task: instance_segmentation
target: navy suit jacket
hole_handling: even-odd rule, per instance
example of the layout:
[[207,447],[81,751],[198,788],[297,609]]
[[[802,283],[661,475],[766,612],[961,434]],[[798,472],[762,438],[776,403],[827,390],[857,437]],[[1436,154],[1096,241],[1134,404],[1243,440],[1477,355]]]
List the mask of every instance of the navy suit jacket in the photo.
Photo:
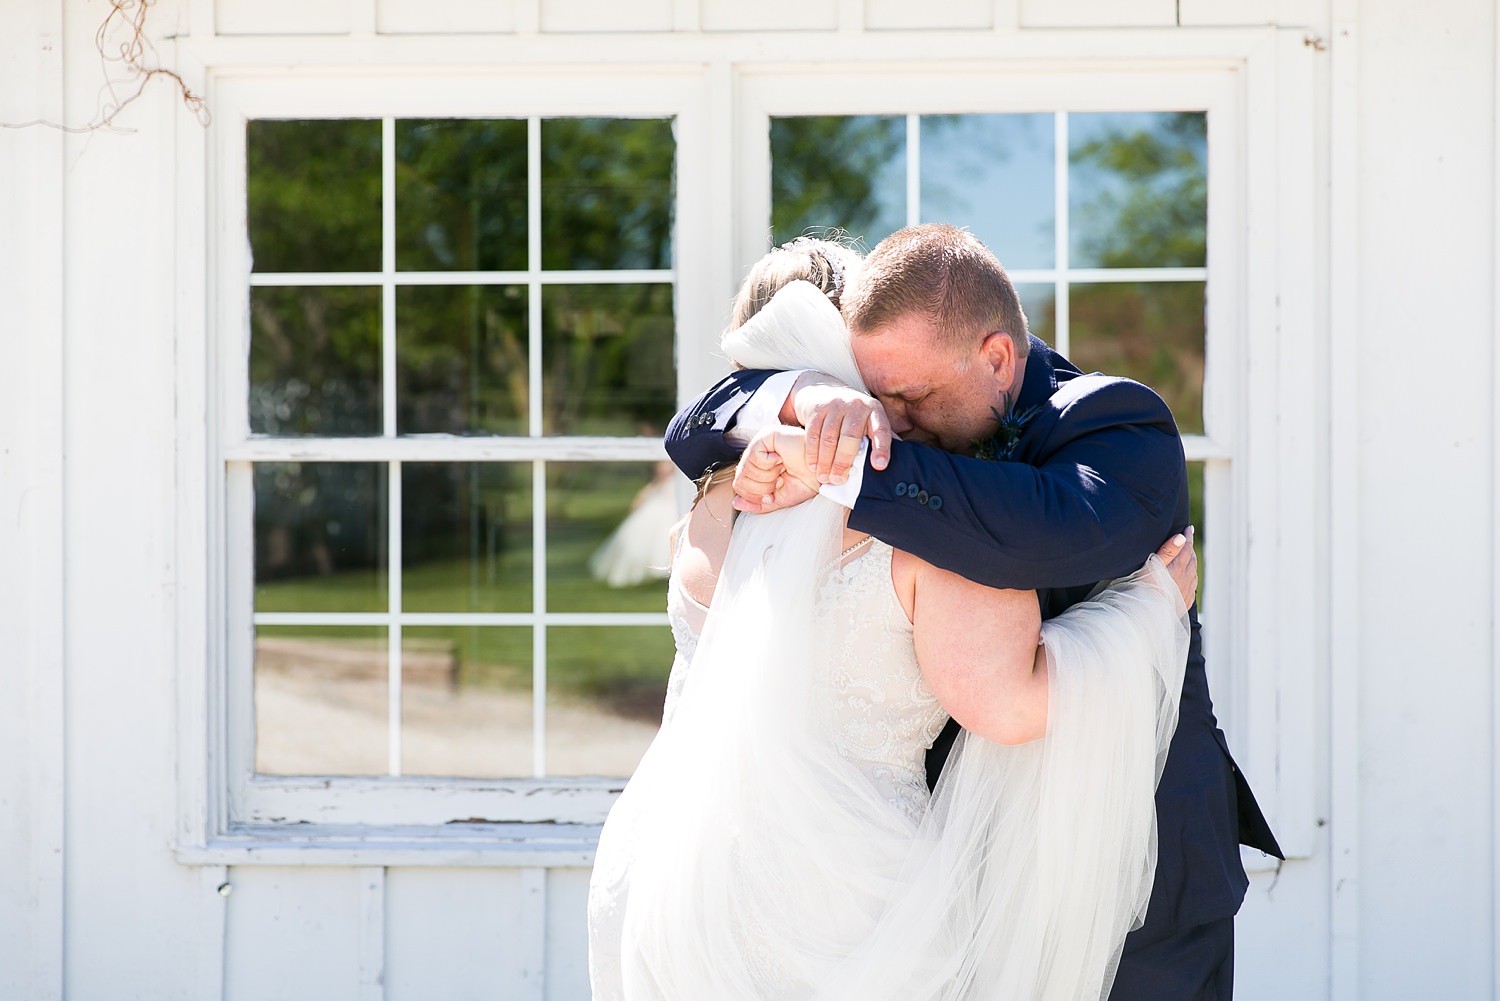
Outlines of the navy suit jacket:
[[[1189,499],[1181,440],[1168,406],[1149,388],[1126,379],[1084,374],[1033,336],[1016,413],[1038,408],[1022,432],[1012,461],[993,462],[958,456],[918,444],[895,441],[887,470],[867,468],[848,525],[979,583],[999,588],[1036,589],[1045,619],[1088,597],[1096,583],[1133,573],[1168,537],[1188,525]],[[1241,842],[1281,858],[1281,851],[1217,724],[1207,684],[1196,605],[1190,612],[1192,634],[1177,726],[1157,794],[1159,862],[1146,923],[1127,940],[1127,950],[1190,926],[1234,915],[1248,886],[1236,846]],[[723,439],[736,413],[770,373],[741,371],[725,379],[675,418],[667,433],[667,451],[690,477],[738,458],[738,450]],[[934,782],[958,730],[952,722],[928,758],[929,782]]]

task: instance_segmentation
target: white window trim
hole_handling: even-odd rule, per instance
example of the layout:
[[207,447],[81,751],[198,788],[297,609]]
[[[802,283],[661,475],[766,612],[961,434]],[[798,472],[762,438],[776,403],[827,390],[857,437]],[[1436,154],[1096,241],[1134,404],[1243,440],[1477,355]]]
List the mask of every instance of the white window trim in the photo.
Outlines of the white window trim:
[[[249,461],[552,460],[658,460],[665,455],[657,439],[396,437],[308,441],[251,437],[243,403],[248,374],[247,290],[250,286],[308,282],[309,276],[251,275],[245,238],[245,121],[257,118],[295,118],[548,117],[572,115],[673,118],[676,124],[678,168],[675,211],[679,219],[705,215],[708,140],[701,66],[681,66],[650,72],[602,72],[557,76],[426,74],[417,79],[380,75],[226,74],[214,82],[215,119],[208,162],[215,219],[207,269],[213,318],[201,358],[210,389],[199,396],[206,432],[195,458],[206,459],[200,471],[178,470],[204,497],[208,516],[189,530],[207,555],[201,635],[209,660],[203,699],[210,708],[201,731],[185,740],[184,761],[208,749],[200,823],[190,800],[184,804],[183,850],[215,844],[235,856],[247,841],[303,845],[312,821],[319,845],[368,844],[368,838],[421,829],[453,847],[475,841],[472,831],[491,828],[459,823],[480,817],[513,825],[546,822],[554,835],[568,825],[582,825],[573,841],[589,844],[624,780],[559,778],[487,780],[271,777],[252,775],[253,709],[247,635],[252,632],[250,536],[226,527],[249,525]],[[679,226],[671,272],[630,272],[625,278],[674,281],[678,330],[717,330],[722,306],[710,295],[708,233]],[[591,615],[529,613],[461,616],[477,624],[575,624],[663,624],[662,613]],[[714,339],[679,336],[680,385],[693,385]],[[555,275],[523,272],[518,275],[486,274],[482,279],[554,284]],[[387,277],[380,273],[331,276],[337,284],[382,284]],[[396,613],[397,621],[419,626],[433,617]],[[318,616],[363,623],[368,615]],[[388,392],[385,430],[393,432]],[[445,283],[466,277],[443,275]]]
[[[217,122],[206,138],[196,125],[178,123],[178,166],[185,200],[177,218],[179,477],[179,858],[194,864],[294,863],[507,864],[584,865],[613,788],[575,791],[578,824],[470,826],[445,822],[496,813],[497,796],[525,797],[522,785],[414,780],[398,823],[348,826],[353,813],[336,805],[365,794],[359,779],[333,781],[313,826],[231,825],[224,691],[223,460],[264,458],[256,443],[216,439],[208,418],[241,386],[219,362],[235,350],[203,334],[243,326],[223,311],[244,295],[243,199],[226,198],[223,168],[247,117],[452,117],[651,114],[678,118],[677,301],[680,394],[687,399],[724,369],[711,346],[742,268],[764,251],[770,187],[766,124],[770,114],[945,113],[1038,110],[1205,110],[1209,112],[1211,348],[1204,398],[1207,427],[1233,429],[1231,441],[1189,440],[1189,458],[1216,460],[1233,455],[1232,473],[1213,488],[1238,509],[1217,509],[1207,557],[1239,586],[1210,595],[1207,656],[1222,723],[1283,845],[1292,856],[1309,856],[1317,833],[1317,669],[1326,650],[1318,520],[1329,516],[1318,396],[1323,378],[1303,356],[1319,316],[1317,199],[1313,108],[1303,99],[1315,66],[1298,33],[1266,29],[1131,32],[1053,31],[777,36],[773,65],[765,39],[754,35],[591,37],[360,38],[337,44],[321,39],[184,39],[176,44],[188,80],[208,91]],[[456,438],[452,459],[513,457]],[[317,97],[330,76],[345,84],[333,103]],[[436,71],[441,65],[478,67],[463,74]],[[568,820],[564,810],[537,819]]]

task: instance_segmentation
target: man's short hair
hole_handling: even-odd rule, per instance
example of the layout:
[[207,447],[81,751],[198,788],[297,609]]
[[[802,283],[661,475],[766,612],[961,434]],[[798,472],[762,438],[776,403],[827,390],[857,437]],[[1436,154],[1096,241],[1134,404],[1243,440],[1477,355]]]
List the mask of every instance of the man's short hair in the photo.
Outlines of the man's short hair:
[[918,315],[935,326],[937,343],[967,357],[991,332],[1002,331],[1010,336],[1019,358],[1027,357],[1029,346],[1027,322],[1014,287],[996,257],[970,232],[944,224],[928,224],[901,229],[880,242],[867,257],[844,294],[841,306],[846,322],[854,334],[873,333],[905,316]]

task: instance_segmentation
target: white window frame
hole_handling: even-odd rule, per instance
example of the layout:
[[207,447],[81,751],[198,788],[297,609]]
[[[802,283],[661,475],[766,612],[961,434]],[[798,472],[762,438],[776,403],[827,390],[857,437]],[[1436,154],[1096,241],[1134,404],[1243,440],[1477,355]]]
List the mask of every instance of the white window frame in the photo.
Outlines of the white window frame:
[[[666,625],[665,613],[546,613],[546,560],[535,560],[532,612],[438,616],[401,612],[394,573],[388,613],[331,615],[253,614],[252,463],[274,461],[461,461],[533,462],[534,544],[545,546],[544,461],[657,461],[665,456],[659,439],[542,436],[539,395],[532,393],[529,437],[395,436],[392,349],[394,287],[424,280],[394,271],[391,150],[385,155],[384,258],[382,272],[365,275],[252,275],[245,217],[245,122],[265,118],[381,119],[388,147],[398,118],[527,118],[533,142],[531,174],[538,172],[535,143],[541,119],[559,117],[671,118],[677,141],[676,218],[701,216],[708,178],[701,66],[652,72],[577,74],[561,82],[555,74],[368,76],[337,74],[331,79],[252,74],[227,76],[216,86],[211,165],[217,224],[210,271],[215,308],[209,347],[208,467],[210,579],[215,582],[209,613],[218,633],[215,701],[223,714],[210,720],[210,741],[224,767],[218,832],[265,833],[290,825],[325,824],[330,831],[439,828],[471,817],[510,824],[598,825],[624,783],[622,778],[535,777],[512,779],[269,776],[254,774],[253,626],[316,620],[326,624],[451,624],[540,626],[534,654],[545,665],[545,626],[574,625]],[[382,436],[308,440],[252,436],[248,423],[248,297],[251,286],[320,283],[382,287],[386,382]],[[532,176],[531,270],[498,277],[531,287],[531,366],[540,367],[540,287],[565,281],[673,283],[677,331],[716,330],[722,309],[709,294],[702,234],[677,226],[671,270],[556,274],[540,269],[537,184]],[[679,395],[696,385],[714,338],[678,336]],[[392,488],[390,523],[399,528],[399,483]],[[535,716],[544,715],[545,679],[535,685]],[[466,284],[476,275],[432,275],[444,283]],[[392,772],[399,772],[399,734],[392,733]],[[392,629],[393,663],[399,664],[399,633]],[[392,700],[399,698],[399,671],[391,672]],[[546,739],[538,725],[534,743]]]
[[[1220,719],[1283,845],[1292,856],[1309,856],[1318,834],[1317,669],[1327,652],[1324,550],[1308,540],[1327,513],[1322,375],[1305,358],[1321,309],[1314,108],[1305,100],[1316,63],[1298,33],[1259,28],[1140,31],[787,33],[770,45],[758,35],[488,36],[330,40],[309,38],[183,39],[176,43],[179,68],[209,97],[215,120],[207,135],[192,122],[179,122],[177,164],[184,204],[177,218],[178,561],[179,793],[178,858],[191,863],[587,865],[598,823],[619,785],[587,789],[570,780],[550,788],[547,808],[526,813],[530,783],[405,779],[380,811],[365,810],[370,780],[320,780],[278,793],[311,825],[245,824],[244,786],[227,765],[235,714],[228,711],[225,455],[261,459],[241,426],[228,435],[222,417],[231,394],[243,395],[245,343],[224,334],[248,329],[243,310],[249,279],[244,219],[243,136],[247,118],[624,116],[675,118],[677,123],[676,290],[679,395],[689,399],[725,369],[713,346],[741,272],[766,249],[770,203],[769,119],[772,115],[992,113],[1011,111],[1206,111],[1209,125],[1209,305],[1204,437],[1189,442],[1189,457],[1208,462],[1214,503],[1207,559],[1217,577],[1204,612],[1209,669]],[[535,458],[526,445],[455,440],[439,458]],[[510,814],[515,823],[475,827],[450,820]],[[351,442],[348,448],[404,449],[402,442]]]

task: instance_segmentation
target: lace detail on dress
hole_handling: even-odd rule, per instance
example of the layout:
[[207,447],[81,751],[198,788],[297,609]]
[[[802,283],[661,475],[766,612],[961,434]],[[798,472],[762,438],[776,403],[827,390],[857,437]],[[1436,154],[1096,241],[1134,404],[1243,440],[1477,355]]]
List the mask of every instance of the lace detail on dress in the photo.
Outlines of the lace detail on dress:
[[[676,574],[671,574],[667,589],[667,609],[669,625],[673,636],[675,653],[666,688],[663,711],[663,723],[671,719],[686,679],[688,668],[695,654],[708,611],[707,607],[695,601],[684,591]],[[674,562],[686,533],[686,517],[673,530]]]
[[[928,801],[924,755],[950,717],[924,682],[916,659],[912,627],[895,593],[891,578],[892,546],[871,538],[866,550],[830,572],[819,595],[819,616],[826,620],[830,634],[843,639],[835,647],[824,684],[813,690],[838,752],[861,769],[888,802],[910,820],[919,821]],[[684,593],[674,577],[668,587],[667,609],[676,649],[665,696],[664,719],[670,721],[698,643],[705,609]]]
[[892,547],[872,538],[868,550],[831,572],[819,596],[819,611],[832,635],[843,639],[833,650],[824,687],[814,688],[813,696],[821,705],[838,752],[865,773],[886,800],[914,823],[920,820],[928,801],[924,755],[950,718],[923,680],[916,658],[912,627],[897,598],[891,578]]
[[675,654],[668,678],[663,709],[663,722],[670,721],[687,676],[688,667],[697,649],[703,614],[700,610],[695,618],[701,624],[696,630],[690,620],[690,612],[696,610],[692,606],[696,604],[684,593],[674,576],[669,583],[667,601],[668,619],[674,642]]

